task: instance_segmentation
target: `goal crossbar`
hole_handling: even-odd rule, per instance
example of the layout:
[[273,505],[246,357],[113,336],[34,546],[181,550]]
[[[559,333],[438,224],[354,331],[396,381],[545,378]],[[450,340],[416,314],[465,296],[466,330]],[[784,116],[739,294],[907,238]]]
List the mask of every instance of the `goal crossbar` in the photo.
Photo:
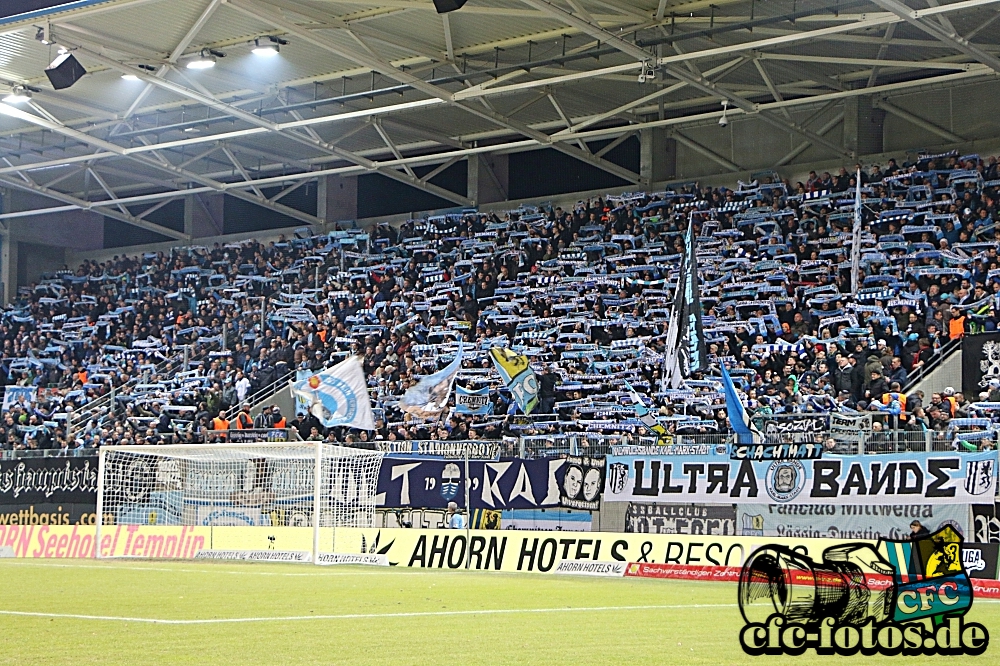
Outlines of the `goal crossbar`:
[[99,545],[102,527],[112,525],[178,525],[197,526],[256,525],[267,527],[283,525],[311,526],[313,532],[312,561],[318,563],[322,546],[320,538],[321,528],[332,528],[334,542],[337,527],[371,527],[374,523],[375,498],[382,453],[319,442],[299,441],[102,447],[99,454],[96,536]]

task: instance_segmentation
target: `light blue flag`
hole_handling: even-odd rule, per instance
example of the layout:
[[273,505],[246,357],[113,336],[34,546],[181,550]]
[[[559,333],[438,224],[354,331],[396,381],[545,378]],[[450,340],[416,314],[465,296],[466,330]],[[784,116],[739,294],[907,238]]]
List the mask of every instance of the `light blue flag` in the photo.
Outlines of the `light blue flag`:
[[434,418],[444,410],[450,398],[451,388],[456,376],[460,369],[463,353],[462,346],[460,341],[458,351],[454,360],[443,369],[420,379],[418,383],[407,390],[398,405],[401,410],[419,418]]
[[292,395],[308,406],[309,412],[318,418],[324,427],[344,426],[367,430],[375,430],[373,414],[362,365],[358,357],[352,356],[335,366],[291,384]]
[[489,397],[490,391],[490,387],[485,387],[476,390],[468,389],[456,384],[456,394],[455,398],[456,404],[456,413],[460,414],[477,415],[487,415],[492,413],[493,409],[493,405]]

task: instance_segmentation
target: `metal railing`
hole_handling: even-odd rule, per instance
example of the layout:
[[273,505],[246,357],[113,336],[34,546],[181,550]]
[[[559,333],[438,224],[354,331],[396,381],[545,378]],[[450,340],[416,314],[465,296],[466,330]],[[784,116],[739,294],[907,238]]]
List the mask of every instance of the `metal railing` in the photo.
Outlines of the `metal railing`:
[[[145,381],[146,373],[140,373],[121,386],[113,388],[103,395],[85,404],[80,410],[70,412],[69,424],[71,429],[75,431],[91,420],[103,421],[115,407],[113,403],[118,397],[130,394],[132,388]],[[213,351],[217,348],[218,344],[200,345],[196,342],[192,345],[185,345],[177,347],[178,352],[157,364],[150,373],[150,375],[160,374],[173,364],[182,365],[188,364],[194,361],[202,361]],[[190,354],[189,350],[191,346],[195,346],[195,354]]]
[[902,388],[902,393],[908,393],[912,390],[932,372],[937,369],[957,351],[961,348],[962,338],[958,338],[953,340],[949,340],[936,354],[932,355],[931,359],[913,373],[907,376],[907,380]]
[[[604,456],[612,454],[612,447],[622,445],[695,447],[703,453],[718,453],[718,447],[736,444],[736,434],[725,433],[681,434],[662,441],[652,437],[624,435],[606,435],[579,433],[513,437],[506,437],[501,440],[470,440],[466,442],[442,440],[370,440],[366,442],[339,443],[346,446],[383,450],[388,455],[438,455],[468,443],[475,459],[477,451],[489,451],[503,457],[530,459],[567,456]],[[955,441],[962,436],[953,432],[894,429],[886,430],[859,431],[856,438],[846,438],[843,434],[826,431],[813,433],[809,437],[791,436],[765,437],[764,444],[805,444],[826,445],[824,453],[836,455],[874,455],[890,453],[956,451]],[[207,431],[198,443],[216,443],[258,441],[303,441],[294,427],[219,431]],[[0,450],[0,460],[7,459],[49,457],[71,457],[96,455],[96,449]],[[700,451],[694,450],[688,453],[697,456]]]
[[81,449],[69,449],[65,451],[58,449],[32,449],[10,450],[0,450],[0,460],[7,460],[43,458],[51,458],[64,457],[68,458],[85,457],[97,457],[98,451],[92,448],[83,448]]
[[294,369],[287,373],[266,386],[245,398],[242,403],[232,406],[224,413],[224,417],[228,420],[232,420],[240,411],[242,404],[249,403],[251,410],[264,401],[274,396],[282,390],[287,388],[294,378],[296,373]]
[[[262,443],[303,441],[298,432],[295,428],[266,428],[219,431],[207,431],[204,436],[193,442],[184,441],[185,444],[224,444],[228,442],[241,443],[258,442]],[[30,449],[0,450],[0,460],[11,460],[33,458],[73,457],[89,457],[98,455],[98,449],[92,448],[76,448],[67,450],[55,449]]]
[[294,428],[255,428],[253,429],[233,429],[221,431],[205,431],[202,443],[244,443],[257,442],[261,443],[303,441],[298,431]]

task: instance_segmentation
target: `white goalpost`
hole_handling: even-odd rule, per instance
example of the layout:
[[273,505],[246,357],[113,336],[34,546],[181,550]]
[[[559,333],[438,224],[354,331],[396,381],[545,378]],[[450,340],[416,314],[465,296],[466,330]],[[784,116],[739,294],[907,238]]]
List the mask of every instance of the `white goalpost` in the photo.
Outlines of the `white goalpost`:
[[[291,442],[232,443],[193,445],[133,446],[107,446],[100,449],[97,494],[96,544],[101,544],[102,527],[129,525],[208,527],[236,526],[287,527],[312,527],[311,561],[320,563],[320,553],[334,553],[337,527],[373,527],[375,519],[375,496],[383,453],[316,442]],[[329,544],[322,541],[320,534],[330,532]]]

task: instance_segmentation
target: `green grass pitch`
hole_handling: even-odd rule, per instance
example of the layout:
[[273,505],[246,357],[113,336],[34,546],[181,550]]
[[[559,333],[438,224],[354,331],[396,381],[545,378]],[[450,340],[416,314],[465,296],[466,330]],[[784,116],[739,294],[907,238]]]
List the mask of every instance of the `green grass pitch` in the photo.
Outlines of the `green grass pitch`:
[[[912,664],[948,662],[943,658],[820,657],[809,653],[800,657],[752,658],[741,653],[737,637],[741,622],[733,584],[562,576],[234,563],[111,561],[48,561],[0,560],[0,665],[123,664],[378,665],[567,664],[580,665],[793,663],[797,664],[895,662]],[[1000,603],[976,601],[969,617],[990,628],[995,644],[981,657],[961,657],[962,663],[1000,663]]]

